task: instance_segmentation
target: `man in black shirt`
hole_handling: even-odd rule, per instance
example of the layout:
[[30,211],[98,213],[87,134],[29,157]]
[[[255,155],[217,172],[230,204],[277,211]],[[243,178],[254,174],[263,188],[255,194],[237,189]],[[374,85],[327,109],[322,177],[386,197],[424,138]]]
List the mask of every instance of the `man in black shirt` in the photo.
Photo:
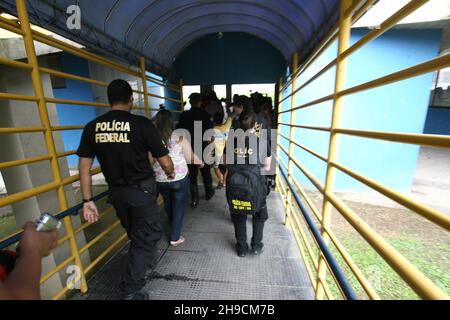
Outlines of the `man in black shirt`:
[[131,242],[129,250],[127,266],[121,281],[122,298],[127,300],[136,299],[143,299],[144,295],[140,291],[145,284],[145,273],[152,263],[154,247],[161,236],[161,224],[158,206],[156,200],[157,196],[156,185],[152,168],[148,159],[149,151],[159,163],[169,177],[174,177],[174,168],[167,149],[152,122],[144,117],[134,115],[130,113],[133,102],[131,86],[125,81],[118,79],[111,82],[108,87],[108,97],[112,110],[87,124],[84,129],[78,151],[80,180],[83,199],[83,214],[85,219],[92,223],[98,221],[99,215],[96,205],[92,200],[92,180],[90,171],[95,157],[98,159],[110,191],[109,202],[114,206],[117,215],[126,231]]
[[[191,109],[183,112],[177,125],[177,129],[186,129],[190,134],[192,148],[198,157],[203,160],[203,151],[209,143],[208,141],[203,141],[203,136],[206,131],[214,127],[209,114],[200,108],[201,104],[201,95],[198,93],[192,93],[189,97]],[[197,179],[199,165],[189,164],[190,191],[191,195],[191,205],[193,208],[197,207],[199,199]],[[212,185],[211,166],[205,164],[200,170],[202,174],[205,191],[205,196],[206,200],[210,200],[214,195],[215,192]],[[195,125],[196,123],[202,127],[202,136],[195,136]],[[197,150],[195,141],[201,141],[202,150]]]

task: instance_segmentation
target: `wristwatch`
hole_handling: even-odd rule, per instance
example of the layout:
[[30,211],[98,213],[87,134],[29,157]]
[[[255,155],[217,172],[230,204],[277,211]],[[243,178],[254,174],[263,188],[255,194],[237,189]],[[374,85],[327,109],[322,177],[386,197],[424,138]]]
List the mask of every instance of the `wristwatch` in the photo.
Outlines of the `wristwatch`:
[[91,199],[85,199],[81,200],[84,202],[82,203],[87,203],[93,201],[93,198],[89,198]]

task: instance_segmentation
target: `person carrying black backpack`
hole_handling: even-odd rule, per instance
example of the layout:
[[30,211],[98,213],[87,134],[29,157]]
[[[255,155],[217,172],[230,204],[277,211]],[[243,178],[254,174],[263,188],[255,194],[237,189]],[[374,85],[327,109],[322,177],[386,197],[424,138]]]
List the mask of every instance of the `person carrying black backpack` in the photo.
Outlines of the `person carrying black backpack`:
[[246,226],[247,216],[251,215],[253,218],[253,234],[251,242],[251,250],[253,254],[258,255],[262,253],[263,249],[263,231],[265,222],[268,218],[268,214],[266,202],[267,188],[265,173],[270,169],[271,161],[271,155],[270,144],[263,138],[259,138],[256,132],[256,114],[252,111],[243,111],[239,117],[238,122],[238,128],[235,132],[230,132],[230,137],[227,143],[226,159],[229,172],[226,185],[226,191],[227,201],[235,228],[236,244],[236,250],[239,257],[245,257],[248,250]]

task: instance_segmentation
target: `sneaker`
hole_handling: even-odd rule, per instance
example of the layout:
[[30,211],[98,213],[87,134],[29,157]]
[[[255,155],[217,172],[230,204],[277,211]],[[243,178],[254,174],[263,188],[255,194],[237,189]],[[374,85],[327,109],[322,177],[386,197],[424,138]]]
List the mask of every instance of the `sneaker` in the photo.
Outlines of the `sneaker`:
[[170,245],[174,247],[176,247],[184,243],[185,242],[185,238],[182,236],[180,236],[179,240],[175,241],[170,241]]
[[252,248],[252,252],[254,255],[258,255],[262,254],[264,250],[262,249],[264,248],[259,249],[256,249]]
[[246,251],[241,249],[237,249],[237,253],[238,257],[241,257],[242,258],[246,256]]
[[241,246],[237,245],[236,246],[236,250],[238,257],[242,257],[241,258],[245,257],[248,249],[246,248],[242,248]]
[[220,184],[219,182],[216,188],[218,190],[223,189],[224,188],[224,184],[220,182]]

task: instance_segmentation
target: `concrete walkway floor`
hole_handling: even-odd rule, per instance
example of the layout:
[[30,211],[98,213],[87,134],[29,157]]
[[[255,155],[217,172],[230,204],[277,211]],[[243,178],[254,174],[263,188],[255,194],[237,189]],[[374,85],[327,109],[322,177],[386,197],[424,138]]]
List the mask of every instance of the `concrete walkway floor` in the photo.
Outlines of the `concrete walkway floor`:
[[[227,207],[224,190],[219,190],[211,201],[201,200],[197,209],[187,208],[183,233],[187,241],[177,248],[169,247],[166,234],[158,244],[158,261],[154,269],[147,272],[147,282],[145,289],[150,295],[151,299],[167,299],[171,300],[184,299],[230,299],[234,300],[265,299],[314,299],[313,291],[294,239],[289,229],[283,225],[284,211],[279,194],[272,192],[268,198],[269,219],[266,224],[264,238],[265,250],[261,256],[255,256],[250,253],[244,258],[237,257],[234,248],[234,230]],[[118,285],[121,273],[125,266],[127,247],[125,247],[94,275],[89,282],[89,293],[83,297],[87,299],[119,299]],[[251,218],[248,226],[249,242],[251,238]]]

